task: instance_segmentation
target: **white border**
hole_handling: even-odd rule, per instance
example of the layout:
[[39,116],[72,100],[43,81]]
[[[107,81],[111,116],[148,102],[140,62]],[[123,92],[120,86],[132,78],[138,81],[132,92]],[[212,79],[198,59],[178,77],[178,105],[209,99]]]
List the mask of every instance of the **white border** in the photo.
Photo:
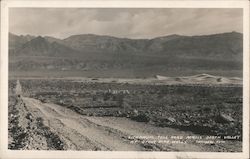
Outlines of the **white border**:
[[[186,0],[184,1],[142,0],[132,1],[134,0],[107,0],[103,1],[99,0],[79,1],[75,0],[70,1],[56,0],[51,1],[13,0],[9,1],[5,0],[1,2],[1,55],[0,59],[1,61],[0,96],[0,114],[0,143],[1,149],[0,154],[0,158],[54,158],[176,158],[180,157],[187,158],[225,158],[229,159],[238,158],[242,159],[245,158],[249,158],[249,1],[239,1],[235,0],[221,1],[190,1]],[[151,152],[121,151],[77,151],[16,151],[7,149],[8,143],[8,121],[7,123],[8,115],[8,49],[8,9],[11,7],[36,7],[65,8],[243,8],[243,20],[244,18],[243,29],[244,34],[243,37],[244,41],[243,58],[244,56],[243,71],[243,111],[243,153],[215,152]]]

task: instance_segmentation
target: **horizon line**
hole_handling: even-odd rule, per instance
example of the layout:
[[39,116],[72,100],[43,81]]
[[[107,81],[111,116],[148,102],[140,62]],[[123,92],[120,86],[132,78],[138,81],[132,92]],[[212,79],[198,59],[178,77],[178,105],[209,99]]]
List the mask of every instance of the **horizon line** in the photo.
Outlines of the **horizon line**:
[[65,38],[60,38],[48,35],[40,35],[24,34],[18,34],[11,32],[8,33],[16,36],[28,36],[39,37],[39,36],[44,38],[46,37],[50,37],[55,38],[60,40],[64,40],[73,36],[89,35],[96,36],[103,36],[115,38],[122,39],[140,40],[150,40],[159,38],[164,37],[172,36],[176,35],[174,36],[192,37],[204,36],[215,35],[230,33],[236,33],[244,35],[243,34],[242,32],[234,31],[230,31],[226,32],[214,33],[208,34],[192,35],[174,34],[176,33],[164,35],[160,36],[158,36],[151,38],[135,38],[121,37],[110,35],[104,35],[91,33],[83,34],[73,34]]

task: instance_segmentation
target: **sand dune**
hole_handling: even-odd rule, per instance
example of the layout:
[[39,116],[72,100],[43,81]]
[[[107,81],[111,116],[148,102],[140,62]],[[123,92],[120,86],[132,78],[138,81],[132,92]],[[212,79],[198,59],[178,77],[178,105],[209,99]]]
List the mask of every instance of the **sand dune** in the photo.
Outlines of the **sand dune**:
[[177,77],[168,77],[157,75],[156,78],[158,80],[163,81],[167,83],[172,83],[172,84],[176,83],[183,84],[242,84],[243,80],[241,78],[235,77],[228,77],[216,76],[208,74],[200,74],[191,76]]
[[[49,77],[40,78],[32,77],[34,78],[28,77],[27,79],[57,79],[72,80],[76,82],[97,83],[123,83],[145,85],[143,84],[150,85],[183,85],[187,84],[190,85],[194,84],[203,85],[242,85],[243,83],[243,79],[238,77],[228,77],[218,76],[207,74],[196,74],[198,75],[186,76],[172,77],[159,75],[155,75],[155,77],[147,78],[99,78],[79,77],[58,78],[52,78],[54,77],[48,78]],[[21,79],[25,79],[27,78],[25,77],[18,77]]]

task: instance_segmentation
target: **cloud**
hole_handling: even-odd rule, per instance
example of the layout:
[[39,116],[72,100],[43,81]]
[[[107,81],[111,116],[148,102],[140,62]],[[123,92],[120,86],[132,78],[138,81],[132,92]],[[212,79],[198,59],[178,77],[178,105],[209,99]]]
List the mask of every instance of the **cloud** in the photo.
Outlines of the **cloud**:
[[50,9],[44,8],[10,8],[9,21],[10,31],[17,34],[46,35],[61,38],[65,38],[71,35],[78,34],[90,34],[108,35],[120,37],[137,38],[150,38],[172,34],[193,35],[209,34],[234,31],[242,32],[243,28],[242,9],[198,9],[185,9],[181,8],[171,9],[140,9],[136,8],[130,9],[118,9],[120,8],[112,9],[104,8],[100,9],[68,8],[54,8]]

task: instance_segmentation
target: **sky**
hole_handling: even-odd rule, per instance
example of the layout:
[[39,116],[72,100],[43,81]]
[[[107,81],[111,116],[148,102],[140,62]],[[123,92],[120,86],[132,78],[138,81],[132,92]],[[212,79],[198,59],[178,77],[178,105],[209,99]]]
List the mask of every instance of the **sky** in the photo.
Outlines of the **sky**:
[[223,9],[222,8],[214,9],[199,8],[199,9],[185,8],[141,9],[130,9],[126,8],[120,9],[118,8],[114,9],[106,8],[100,9],[91,8],[93,9],[79,8],[11,8],[9,12],[9,32],[19,35],[32,35],[51,36],[62,39],[77,34],[91,34],[106,35],[118,37],[139,39],[142,38],[149,38],[147,39],[174,34],[186,35],[190,36],[195,35],[205,35],[212,34],[235,31],[243,33],[243,14],[242,9],[235,9],[231,8]]

